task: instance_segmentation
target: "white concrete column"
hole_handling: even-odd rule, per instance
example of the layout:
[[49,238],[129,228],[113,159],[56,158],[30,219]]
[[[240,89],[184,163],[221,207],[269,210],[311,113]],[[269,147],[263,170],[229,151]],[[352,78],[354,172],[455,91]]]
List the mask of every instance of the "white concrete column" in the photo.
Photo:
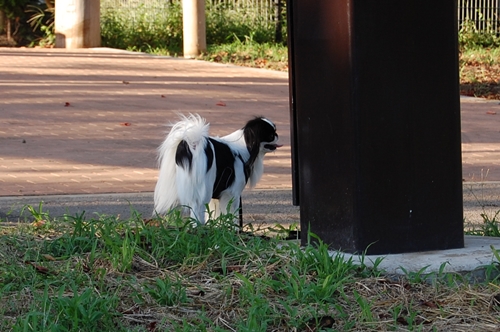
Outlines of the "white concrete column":
[[206,30],[205,7],[205,0],[182,0],[183,12],[183,52],[185,58],[193,58],[206,50]]
[[100,0],[55,0],[55,18],[56,48],[83,48],[98,47],[101,45],[100,32]]

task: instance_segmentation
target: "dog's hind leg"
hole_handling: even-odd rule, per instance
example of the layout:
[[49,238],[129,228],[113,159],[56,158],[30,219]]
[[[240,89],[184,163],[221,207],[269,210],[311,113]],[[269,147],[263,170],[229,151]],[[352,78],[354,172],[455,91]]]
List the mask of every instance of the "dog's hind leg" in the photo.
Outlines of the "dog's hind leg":
[[235,197],[234,197],[230,195],[222,195],[220,199],[219,200],[219,205],[220,213],[222,214],[226,214],[228,213],[233,215],[234,217],[234,222],[239,225],[239,214],[240,204],[241,200],[239,195]]
[[218,199],[211,199],[211,201],[209,203],[209,213],[207,217],[210,217],[211,219],[215,219],[221,215],[220,202]]

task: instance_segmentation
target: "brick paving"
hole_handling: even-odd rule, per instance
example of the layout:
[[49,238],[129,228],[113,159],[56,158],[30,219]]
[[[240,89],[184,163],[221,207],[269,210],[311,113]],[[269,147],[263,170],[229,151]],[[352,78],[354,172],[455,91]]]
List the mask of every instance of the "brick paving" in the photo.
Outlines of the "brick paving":
[[[165,57],[160,57],[107,49],[80,50],[0,48],[0,196],[64,194],[131,193],[153,191],[157,177],[156,162],[156,149],[164,138],[168,123],[177,119],[177,113],[199,113],[210,121],[212,135],[223,135],[239,128],[253,115],[266,115],[277,124],[281,141],[285,146],[267,157],[265,174],[257,189],[291,189],[288,93],[288,77],[287,73]],[[500,106],[498,101],[485,101],[472,98],[462,98],[463,172],[465,181],[500,181]]]

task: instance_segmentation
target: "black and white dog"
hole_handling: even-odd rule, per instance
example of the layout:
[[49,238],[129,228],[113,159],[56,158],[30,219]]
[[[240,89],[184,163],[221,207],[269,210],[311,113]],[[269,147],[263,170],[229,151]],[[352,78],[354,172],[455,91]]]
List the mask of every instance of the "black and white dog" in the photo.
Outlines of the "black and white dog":
[[154,194],[154,213],[162,215],[176,207],[189,208],[190,216],[201,223],[205,223],[205,205],[208,204],[215,217],[227,211],[234,214],[240,207],[240,198],[243,190],[247,183],[253,188],[263,175],[263,159],[266,153],[273,151],[282,145],[277,145],[278,137],[274,123],[263,117],[258,117],[251,120],[241,129],[223,137],[209,137],[209,124],[200,115],[181,116],[181,121],[173,125],[165,140],[159,148],[159,175]]

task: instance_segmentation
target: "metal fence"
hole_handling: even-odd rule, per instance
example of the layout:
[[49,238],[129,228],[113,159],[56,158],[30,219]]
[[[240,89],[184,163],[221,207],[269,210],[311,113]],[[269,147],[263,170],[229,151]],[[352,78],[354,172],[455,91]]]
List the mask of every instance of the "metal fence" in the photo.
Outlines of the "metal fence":
[[174,1],[166,0],[101,0],[100,3],[101,9],[101,13],[106,12],[126,12],[128,17],[134,21],[140,16],[146,13],[151,16],[159,17],[168,16],[169,8]]
[[[208,3],[211,7],[222,11],[229,12],[243,13],[246,18],[253,18],[262,22],[272,24],[276,19],[276,7],[278,3],[283,4],[286,0],[210,0]],[[170,5],[179,3],[183,0],[101,0],[101,8],[105,10],[121,10],[147,9],[155,12],[163,10],[168,10]]]
[[499,6],[500,0],[459,0],[458,5],[458,17],[459,27],[461,27],[465,24],[473,24],[479,32],[480,31],[499,33],[500,24],[499,19],[500,10]]

